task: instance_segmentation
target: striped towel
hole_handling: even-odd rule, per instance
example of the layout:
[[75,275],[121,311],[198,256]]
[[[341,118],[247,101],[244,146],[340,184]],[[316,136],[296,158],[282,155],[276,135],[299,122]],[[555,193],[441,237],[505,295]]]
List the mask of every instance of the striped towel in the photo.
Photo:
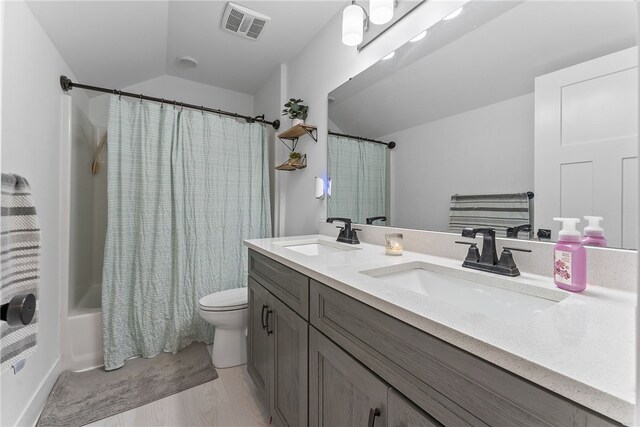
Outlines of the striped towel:
[[[0,303],[4,304],[10,301],[15,295],[32,293],[38,298],[38,286],[40,270],[40,230],[28,182],[23,178],[16,175],[2,173],[1,212],[1,224],[0,231],[1,235],[0,254],[1,271],[0,288]],[[4,372],[36,351],[36,336],[38,316],[38,302],[36,302],[36,313],[30,325],[9,327],[6,322],[1,322],[0,333],[0,372]]]
[[486,227],[495,229],[497,237],[506,237],[506,228],[527,224],[532,224],[530,200],[527,193],[479,195],[452,195],[450,204],[449,231],[455,233],[460,234],[463,228],[469,227],[473,228]]

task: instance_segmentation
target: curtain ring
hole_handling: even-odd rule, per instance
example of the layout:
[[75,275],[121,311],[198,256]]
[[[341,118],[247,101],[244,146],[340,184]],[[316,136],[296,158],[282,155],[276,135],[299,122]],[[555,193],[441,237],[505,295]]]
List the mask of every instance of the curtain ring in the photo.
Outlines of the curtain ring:
[[121,100],[121,95],[122,97],[121,93],[121,90],[118,90],[118,99]]
[[161,101],[161,110],[163,108],[164,102],[164,98],[162,98]]
[[182,112],[184,108],[184,102],[179,103],[181,104],[181,108],[180,111]]
[[143,99],[143,94],[141,94],[139,95],[140,103],[142,103]]
[[201,105],[201,112],[203,116],[204,114],[204,106]]
[[175,111],[176,107],[176,100],[173,100],[173,108]]

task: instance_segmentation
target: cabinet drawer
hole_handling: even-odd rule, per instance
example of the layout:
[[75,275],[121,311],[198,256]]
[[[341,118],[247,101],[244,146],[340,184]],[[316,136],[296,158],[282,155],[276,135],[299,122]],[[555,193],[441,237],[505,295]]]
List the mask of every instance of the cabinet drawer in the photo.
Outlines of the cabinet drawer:
[[583,426],[588,425],[617,425],[610,420],[598,417],[584,408],[545,389],[529,382],[475,356],[404,323],[352,298],[312,280],[310,295],[310,321],[313,325],[444,425],[494,425],[498,426],[527,425]]
[[309,278],[302,274],[267,257],[252,250],[249,250],[249,275],[255,280],[306,320],[308,320],[309,282]]

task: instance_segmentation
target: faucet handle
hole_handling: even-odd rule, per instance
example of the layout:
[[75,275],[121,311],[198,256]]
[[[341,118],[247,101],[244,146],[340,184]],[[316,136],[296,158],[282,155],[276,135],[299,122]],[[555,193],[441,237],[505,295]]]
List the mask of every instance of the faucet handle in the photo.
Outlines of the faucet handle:
[[477,263],[480,259],[480,255],[479,251],[477,247],[477,242],[473,242],[455,241],[455,243],[460,244],[464,244],[469,245],[469,249],[467,255],[465,259],[465,262],[470,262]]
[[516,251],[525,252],[532,252],[532,250],[509,247],[503,247],[503,250],[501,254],[499,259],[498,264],[499,265],[510,268],[519,273],[515,262],[513,258],[512,250]]
[[506,249],[506,251],[516,250],[514,251],[526,252],[531,253],[532,251],[533,250],[525,249],[510,247],[503,247],[503,253]]

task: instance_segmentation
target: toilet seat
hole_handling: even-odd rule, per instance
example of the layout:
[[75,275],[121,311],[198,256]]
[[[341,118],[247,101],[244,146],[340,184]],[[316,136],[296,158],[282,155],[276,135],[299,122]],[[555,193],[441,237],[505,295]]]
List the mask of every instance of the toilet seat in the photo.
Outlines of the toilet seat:
[[237,288],[218,292],[200,298],[198,305],[201,310],[213,312],[228,311],[247,309],[248,305],[248,288]]

